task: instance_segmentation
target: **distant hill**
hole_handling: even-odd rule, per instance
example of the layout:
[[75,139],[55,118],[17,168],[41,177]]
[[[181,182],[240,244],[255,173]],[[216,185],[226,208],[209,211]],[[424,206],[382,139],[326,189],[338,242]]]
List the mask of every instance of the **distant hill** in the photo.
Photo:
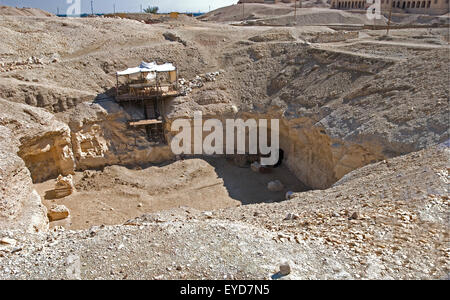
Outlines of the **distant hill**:
[[5,16],[24,16],[45,17],[50,17],[55,16],[55,15],[43,10],[35,8],[21,8],[6,6],[0,6],[0,15]]
[[[242,20],[243,14],[245,19],[260,19],[284,16],[294,13],[294,3],[287,4],[285,3],[270,4],[248,3],[244,5],[238,4],[220,8],[200,16],[199,19],[204,21],[223,22],[238,21]],[[300,1],[297,2],[298,11],[301,11],[300,7],[305,8],[328,8],[327,0],[303,0],[300,5]]]
[[[296,26],[304,26],[330,24],[366,24],[375,22],[366,18],[365,13],[357,13],[329,8],[326,0],[303,0],[301,6],[298,2],[296,11],[294,5],[281,3],[273,4],[265,4],[249,3],[244,5],[240,4],[225,7],[212,11],[197,18],[199,21],[226,23],[243,22],[247,25],[278,26],[291,26],[295,23]],[[382,25],[386,22],[385,18],[374,21],[378,24]]]

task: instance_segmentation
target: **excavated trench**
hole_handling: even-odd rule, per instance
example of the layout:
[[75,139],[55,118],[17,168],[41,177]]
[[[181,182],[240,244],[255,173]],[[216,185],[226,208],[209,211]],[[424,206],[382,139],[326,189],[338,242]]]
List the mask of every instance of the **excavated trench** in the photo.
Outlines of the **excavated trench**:
[[[168,145],[154,145],[148,138],[148,132],[143,128],[130,130],[119,113],[114,118],[109,117],[99,122],[68,125],[73,129],[41,137],[23,144],[19,153],[31,172],[37,191],[48,209],[55,205],[64,205],[70,210],[70,217],[60,221],[50,222],[51,226],[63,226],[73,229],[83,229],[95,225],[107,225],[120,224],[142,214],[183,207],[188,207],[207,211],[242,205],[283,201],[287,192],[303,192],[312,189],[324,189],[329,187],[349,171],[381,159],[360,146],[337,144],[321,128],[301,127],[297,120],[293,122],[280,117],[280,147],[285,155],[279,166],[256,172],[251,169],[251,163],[257,160],[254,155],[228,155],[175,157]],[[75,191],[71,195],[60,198],[54,196],[56,177],[60,175],[73,174]],[[278,191],[268,191],[268,182],[279,180],[284,186]],[[278,118],[274,115],[242,114],[243,119]],[[176,133],[167,131],[167,141],[171,140]],[[171,120],[166,122],[166,129],[170,130]],[[221,116],[224,122],[227,116]],[[129,141],[135,141],[131,147]],[[123,152],[119,154],[119,146]]]
[[[358,91],[358,87],[381,70],[388,67],[390,63],[367,58],[356,60],[352,56],[317,50],[311,51],[306,59],[304,51],[292,57],[286,50],[272,49],[272,56],[286,55],[289,59],[266,78],[233,78],[245,86],[249,80],[265,80],[265,93],[271,97],[272,104],[266,104],[267,109],[254,108],[237,111],[232,101],[222,101],[216,108],[207,110],[215,102],[211,98],[233,97],[233,91],[212,86],[193,94],[190,99],[198,99],[197,104],[203,102],[204,120],[211,118],[217,119],[225,123],[227,119],[279,119],[280,148],[284,151],[284,158],[280,166],[265,172],[254,172],[250,167],[252,157],[226,156],[208,156],[176,158],[168,145],[159,145],[148,139],[148,132],[145,128],[131,129],[127,122],[140,114],[139,107],[122,107],[106,96],[98,98],[93,104],[83,103],[59,117],[59,122],[67,124],[60,129],[32,139],[22,141],[19,153],[30,171],[37,190],[48,208],[56,204],[64,204],[71,212],[69,219],[51,223],[76,229],[89,227],[93,225],[122,223],[141,214],[182,207],[190,207],[202,210],[212,210],[241,205],[282,201],[287,191],[302,192],[313,189],[327,189],[348,173],[358,168],[384,159],[386,154],[382,148],[373,143],[347,141],[337,134],[331,134],[328,127],[318,121],[332,115],[332,107],[325,107],[327,103],[351,92],[347,99],[354,99],[365,95],[366,89]],[[198,107],[185,107],[190,100],[174,98],[165,107],[165,134],[169,145],[176,132],[171,132],[171,123],[178,118],[189,118]],[[56,176],[73,174],[75,193],[59,199],[51,196]],[[260,69],[272,66],[257,61],[268,55],[257,48],[244,51],[255,62],[246,74],[259,74]],[[285,187],[276,192],[268,191],[267,184],[275,180],[281,181]],[[343,87],[341,92],[321,88],[328,80],[330,85]],[[232,59],[226,55],[224,61],[241,69],[241,63],[230,61],[240,56],[235,54]],[[247,99],[252,96],[243,87],[241,99]],[[316,91],[308,96],[315,83]],[[312,103],[321,98],[320,106]],[[291,98],[295,98],[297,107],[293,106]],[[241,74],[240,70],[230,70],[234,73]]]
[[[23,144],[19,153],[30,170],[35,184],[35,188],[40,195],[45,206],[49,209],[55,205],[64,205],[70,210],[70,217],[60,221],[50,222],[51,226],[63,226],[73,229],[83,229],[95,225],[108,224],[106,225],[120,224],[142,214],[183,207],[209,211],[242,205],[284,201],[288,191],[301,192],[311,189],[295,176],[287,158],[279,161],[276,166],[256,172],[251,167],[251,163],[259,160],[257,155],[206,155],[175,157],[167,144],[155,145],[145,128],[130,129],[121,117],[122,113],[126,112],[128,116],[137,110],[129,107],[112,118],[91,124],[86,121],[80,128],[79,124],[70,124],[69,134],[62,134],[65,138],[61,140],[55,135],[46,136]],[[72,174],[75,190],[72,194],[64,197],[55,197],[55,178],[60,174],[65,175]],[[113,148],[127,144],[131,139],[136,143],[128,155],[111,154]],[[279,181],[284,185],[278,191],[268,191],[268,182]],[[171,123],[167,120],[166,125],[169,144],[175,132],[169,132]],[[289,147],[282,133],[280,145]],[[45,148],[45,152],[29,151],[34,148],[39,149]],[[142,143],[142,147],[134,148]],[[55,165],[52,161],[59,161]],[[72,158],[73,164],[69,165]]]

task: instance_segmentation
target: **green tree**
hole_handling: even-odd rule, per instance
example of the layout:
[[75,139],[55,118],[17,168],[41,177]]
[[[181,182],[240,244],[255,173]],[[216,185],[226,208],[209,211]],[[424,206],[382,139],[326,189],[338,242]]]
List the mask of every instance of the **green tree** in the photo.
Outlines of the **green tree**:
[[155,14],[159,11],[159,7],[155,6],[149,6],[148,8],[144,9],[145,14],[146,13]]

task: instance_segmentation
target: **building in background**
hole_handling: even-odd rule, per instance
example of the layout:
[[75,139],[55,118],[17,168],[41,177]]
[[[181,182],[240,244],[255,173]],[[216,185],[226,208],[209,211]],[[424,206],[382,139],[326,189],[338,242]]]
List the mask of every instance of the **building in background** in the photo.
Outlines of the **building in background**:
[[[392,12],[395,13],[426,14],[433,15],[441,15],[445,14],[449,12],[449,0],[384,0],[380,0],[382,13],[388,13],[391,6],[393,7]],[[335,9],[348,10],[357,10],[366,9],[372,5],[365,0],[331,0],[331,8]]]
[[253,3],[268,4],[285,3],[294,3],[294,0],[239,0],[238,4],[247,3]]

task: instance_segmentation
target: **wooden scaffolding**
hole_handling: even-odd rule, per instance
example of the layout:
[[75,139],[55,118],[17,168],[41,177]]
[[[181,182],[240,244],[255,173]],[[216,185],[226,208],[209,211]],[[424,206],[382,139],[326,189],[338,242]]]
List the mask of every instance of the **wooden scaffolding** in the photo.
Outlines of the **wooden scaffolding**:
[[[179,95],[177,69],[171,64],[160,65],[143,63],[139,68],[133,68],[116,74],[116,94],[115,98],[117,103],[126,103],[138,105],[143,111],[144,119],[137,119],[129,120],[129,126],[132,128],[139,128],[144,127],[149,140],[156,143],[166,143],[164,128],[164,109],[166,100]],[[121,82],[120,77],[125,77],[125,82]]]

